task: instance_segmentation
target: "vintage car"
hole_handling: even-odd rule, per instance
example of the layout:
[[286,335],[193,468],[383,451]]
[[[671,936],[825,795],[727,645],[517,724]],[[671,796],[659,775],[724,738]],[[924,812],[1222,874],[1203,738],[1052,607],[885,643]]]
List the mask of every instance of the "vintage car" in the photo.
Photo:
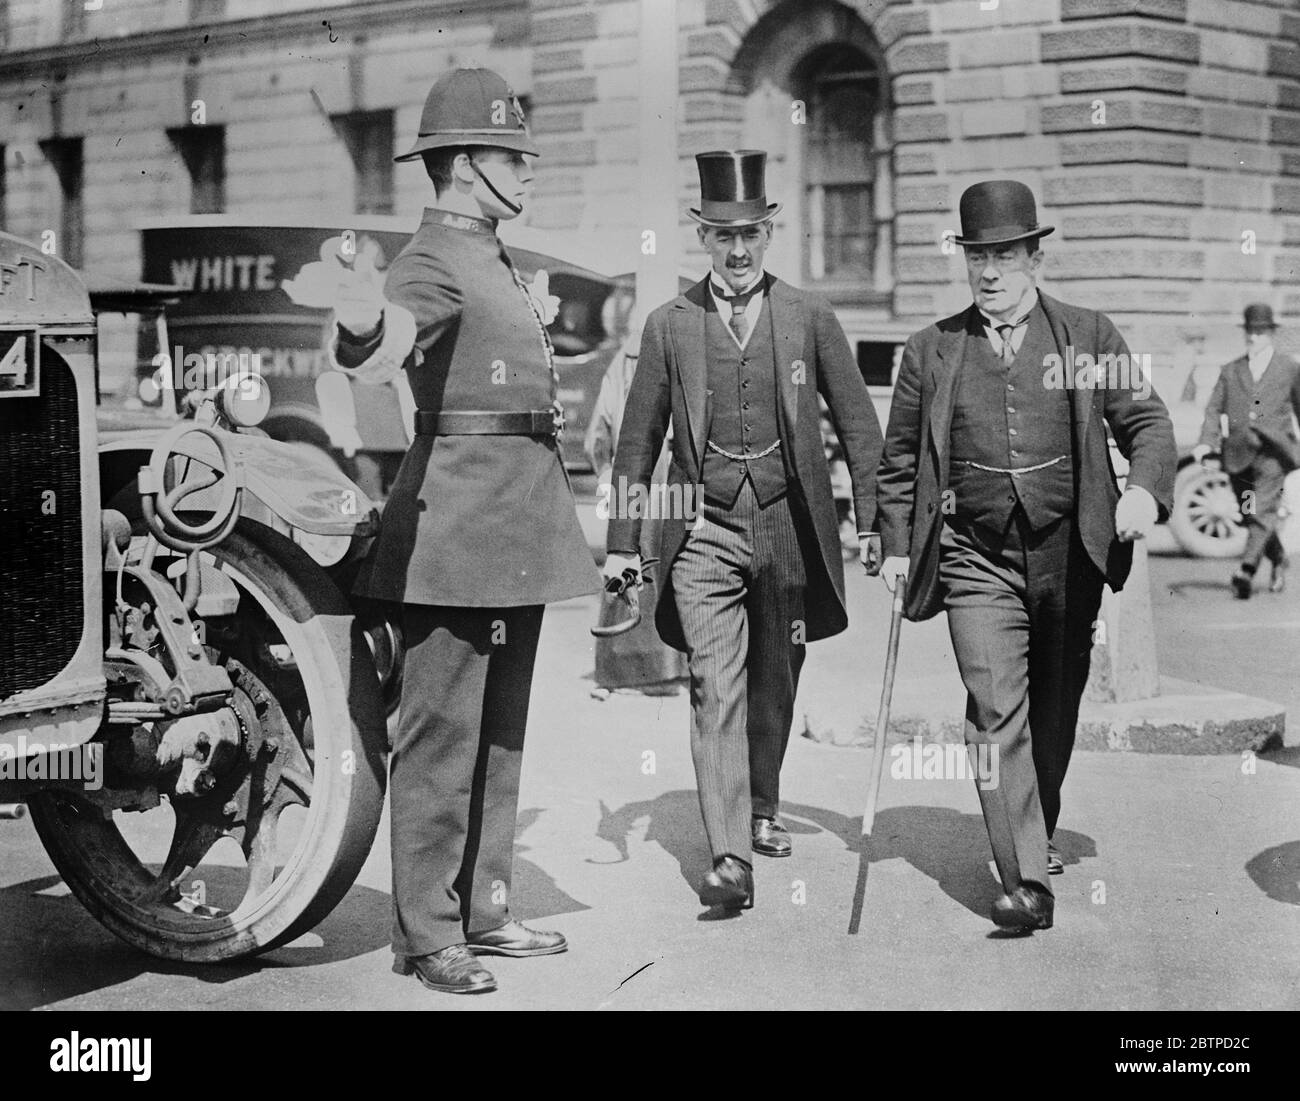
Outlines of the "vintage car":
[[261,381],[245,373],[186,396],[186,418],[178,407],[145,409],[121,372],[134,372],[133,352],[100,370],[100,337],[110,351],[110,314],[126,314],[168,346],[159,305],[178,293],[171,287],[109,286],[98,293],[98,318],[82,281],[64,262],[17,238],[0,233],[0,530],[6,549],[0,568],[0,811],[12,819],[26,808],[53,863],[76,897],[109,929],[144,952],[191,962],[226,960],[285,944],[318,923],[349,889],[372,845],[383,803],[387,746],[382,688],[372,655],[376,647],[345,596],[346,567],[376,527],[372,503],[333,466],[269,438],[255,426],[270,402]]

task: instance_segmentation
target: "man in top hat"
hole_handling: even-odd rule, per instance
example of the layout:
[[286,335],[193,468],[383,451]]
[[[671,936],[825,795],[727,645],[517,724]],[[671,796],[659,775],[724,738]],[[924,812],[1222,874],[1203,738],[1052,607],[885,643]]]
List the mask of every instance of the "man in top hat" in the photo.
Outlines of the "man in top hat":
[[[1276,352],[1273,345],[1276,324],[1269,304],[1253,304],[1245,307],[1243,324],[1247,353],[1224,366],[1209,399],[1198,445],[1193,450],[1193,457],[1204,464],[1211,453],[1222,450],[1222,465],[1230,478],[1248,534],[1242,561],[1230,581],[1235,597],[1246,600],[1251,596],[1254,576],[1264,556],[1271,562],[1270,592],[1282,592],[1289,561],[1277,533],[1285,476],[1298,466],[1297,441],[1293,415],[1300,416],[1300,366],[1294,358]],[[1227,431],[1225,439],[1222,422],[1226,415]]]
[[469,993],[496,988],[477,955],[533,956],[564,951],[563,935],[530,930],[513,919],[510,886],[519,778],[534,660],[545,604],[599,590],[598,575],[576,518],[574,502],[557,447],[557,378],[540,304],[530,295],[496,233],[496,225],[521,213],[533,175],[528,158],[537,155],[517,100],[501,76],[484,69],[458,69],[439,80],[428,95],[416,144],[399,161],[422,159],[437,195],[411,241],[392,264],[381,299],[370,283],[340,269],[336,359],[366,381],[383,382],[404,368],[416,402],[415,437],[394,482],[376,545],[356,581],[358,594],[401,604],[406,650],[400,716],[390,761],[395,969],[438,991]]
[[702,902],[738,910],[753,904],[752,854],[789,856],[791,841],[779,818],[780,775],[806,643],[846,628],[842,557],[819,416],[818,393],[827,401],[851,469],[864,563],[879,566],[872,482],[881,444],[880,426],[848,343],[827,302],[766,274],[762,265],[780,203],[767,203],[764,184],[765,152],[747,151],[700,153],[701,204],[690,212],[713,268],[698,284],[648,315],[614,463],[606,577],[639,572],[640,512],[617,499],[622,486],[647,486],[671,419],[669,486],[687,508],[665,520],[659,552],[656,624],[664,641],[687,654],[691,683],[691,745],[704,824],[714,864],[700,890]]
[[[921,621],[946,608],[954,651],[967,692],[966,745],[991,744],[999,759],[1000,785],[978,793],[1004,894],[993,904],[993,922],[1019,931],[1052,927],[1054,900],[1048,877],[1064,868],[1050,841],[1059,816],[1061,787],[1072,749],[1103,582],[1119,591],[1130,569],[1133,539],[1144,537],[1171,505],[1177,458],[1168,411],[1146,381],[1125,370],[1101,380],[1084,357],[1129,356],[1124,340],[1104,314],[1057,301],[1036,289],[1043,254],[1038,242],[1054,228],[1038,224],[1034,196],[1022,183],[1000,179],[970,186],[959,203],[971,306],[911,336],[903,352],[877,485],[886,585],[906,584],[905,615]],[[1131,466],[1122,496],[1109,459],[1106,426]],[[1070,388],[1062,387],[1062,361],[1073,374]]]

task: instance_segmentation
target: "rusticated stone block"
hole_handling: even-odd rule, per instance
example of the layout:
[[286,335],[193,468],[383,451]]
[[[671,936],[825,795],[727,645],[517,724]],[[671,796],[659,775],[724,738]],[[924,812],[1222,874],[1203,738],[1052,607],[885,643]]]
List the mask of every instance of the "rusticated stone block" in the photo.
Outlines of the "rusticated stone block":
[[1060,146],[1060,164],[1151,163],[1185,165],[1189,163],[1191,150],[1189,142],[1154,139],[1149,135],[1128,133],[1121,135],[1108,133],[1063,139]]
[[556,72],[583,69],[585,64],[585,51],[580,48],[544,51],[539,49],[533,53],[533,71],[535,76]]
[[1289,116],[1274,114],[1269,120],[1269,139],[1270,144],[1300,145],[1300,116]]
[[1271,209],[1275,213],[1300,213],[1300,184],[1284,183],[1275,183],[1273,187],[1273,201]]
[[907,73],[945,71],[949,69],[949,44],[944,41],[904,41],[888,52],[889,67],[895,75]]
[[1075,172],[1064,175],[1050,175],[1045,178],[1044,199],[1048,205],[1089,205],[1102,203],[1144,201],[1157,194],[1165,204],[1199,206],[1203,203],[1204,185],[1201,179],[1178,175],[1153,174],[1144,167],[1128,173],[1111,171]]
[[953,277],[951,258],[940,253],[937,248],[927,253],[916,253],[900,248],[895,252],[895,269],[900,280],[912,283],[948,283]]
[[936,153],[931,150],[916,150],[904,148],[894,152],[894,171],[897,176],[908,175],[933,174],[938,171],[938,159]]
[[1063,94],[1095,92],[1123,89],[1154,91],[1181,94],[1188,90],[1189,71],[1183,67],[1130,60],[1104,60],[1077,66],[1063,66],[1059,68],[1060,89]]
[[571,42],[589,40],[597,37],[596,21],[589,10],[552,16],[533,16],[531,22],[530,39],[534,46],[552,43]]
[[1162,58],[1186,62],[1200,61],[1200,37],[1198,33],[1135,21],[1116,22],[1091,26],[1041,31],[1041,54],[1043,61],[1104,57],[1125,54]]
[[948,118],[946,112],[915,112],[900,110],[895,114],[894,125],[894,140],[899,143],[944,140],[949,137]]
[[905,184],[896,187],[895,204],[897,212],[949,212],[953,206],[950,186],[944,182],[939,184]]
[[934,104],[935,98],[934,81],[929,79],[900,81],[894,85],[894,101],[896,105],[905,106]]
[[1190,222],[1188,216],[1168,213],[1161,208],[1149,209],[1102,208],[1078,213],[1065,213],[1060,220],[1063,237],[1068,240],[1105,238],[1123,240],[1145,237],[1184,241],[1188,239]]
[[1293,79],[1300,78],[1300,48],[1293,45],[1284,45],[1269,44],[1267,62],[1265,73],[1270,76],[1279,76]]
[[546,105],[591,102],[596,100],[596,78],[592,76],[539,81],[535,84],[533,92],[533,102],[537,105]]
[[1187,17],[1187,0],[1061,0],[1061,20],[1088,19],[1106,17],[1138,15],[1184,22]]
[[1101,117],[1094,108],[1094,100],[1085,100],[1042,108],[1041,125],[1044,133],[1136,127],[1191,133],[1199,133],[1202,127],[1201,108],[1173,101],[1126,94],[1099,97],[1104,105],[1105,124],[1094,123],[1094,117]]

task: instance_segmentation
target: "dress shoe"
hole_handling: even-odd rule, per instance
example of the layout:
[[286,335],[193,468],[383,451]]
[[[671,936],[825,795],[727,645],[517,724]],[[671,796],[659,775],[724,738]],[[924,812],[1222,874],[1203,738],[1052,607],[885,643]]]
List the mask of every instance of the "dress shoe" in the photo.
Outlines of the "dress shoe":
[[998,927],[1027,931],[1051,928],[1053,923],[1054,901],[1051,895],[1022,886],[1010,894],[1004,894],[994,901],[991,918]]
[[1047,868],[1049,875],[1059,875],[1064,873],[1064,866],[1063,861],[1059,852],[1053,843],[1049,840],[1047,846]]
[[788,831],[778,819],[754,816],[751,820],[751,833],[752,847],[755,852],[771,857],[785,857],[791,855],[792,845]]
[[1289,561],[1285,558],[1272,564],[1271,574],[1269,586],[1269,593],[1280,593],[1285,590],[1286,578],[1286,573],[1289,567]]
[[393,971],[400,975],[415,974],[424,987],[441,992],[467,994],[493,991],[498,988],[494,976],[481,966],[465,944],[457,944],[427,955],[413,957],[395,956]]
[[1250,599],[1252,592],[1252,576],[1238,571],[1232,575],[1230,581],[1235,598],[1243,600]]
[[567,940],[561,933],[532,930],[516,921],[511,921],[493,930],[467,935],[467,948],[476,955],[497,955],[513,957],[530,957],[561,953],[567,950]]
[[730,856],[717,859],[713,870],[705,874],[699,894],[701,902],[708,906],[720,906],[726,909],[748,909],[753,907],[754,887],[752,869],[741,860]]

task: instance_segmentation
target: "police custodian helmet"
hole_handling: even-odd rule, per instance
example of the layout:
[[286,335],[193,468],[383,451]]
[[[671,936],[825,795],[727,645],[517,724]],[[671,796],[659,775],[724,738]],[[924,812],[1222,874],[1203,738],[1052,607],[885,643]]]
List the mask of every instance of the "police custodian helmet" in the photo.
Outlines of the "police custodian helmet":
[[485,68],[459,68],[440,78],[429,92],[421,117],[418,140],[410,151],[394,158],[396,162],[413,160],[432,149],[461,146],[492,146],[535,156],[540,155],[526,128],[523,110],[513,91],[501,76]]

